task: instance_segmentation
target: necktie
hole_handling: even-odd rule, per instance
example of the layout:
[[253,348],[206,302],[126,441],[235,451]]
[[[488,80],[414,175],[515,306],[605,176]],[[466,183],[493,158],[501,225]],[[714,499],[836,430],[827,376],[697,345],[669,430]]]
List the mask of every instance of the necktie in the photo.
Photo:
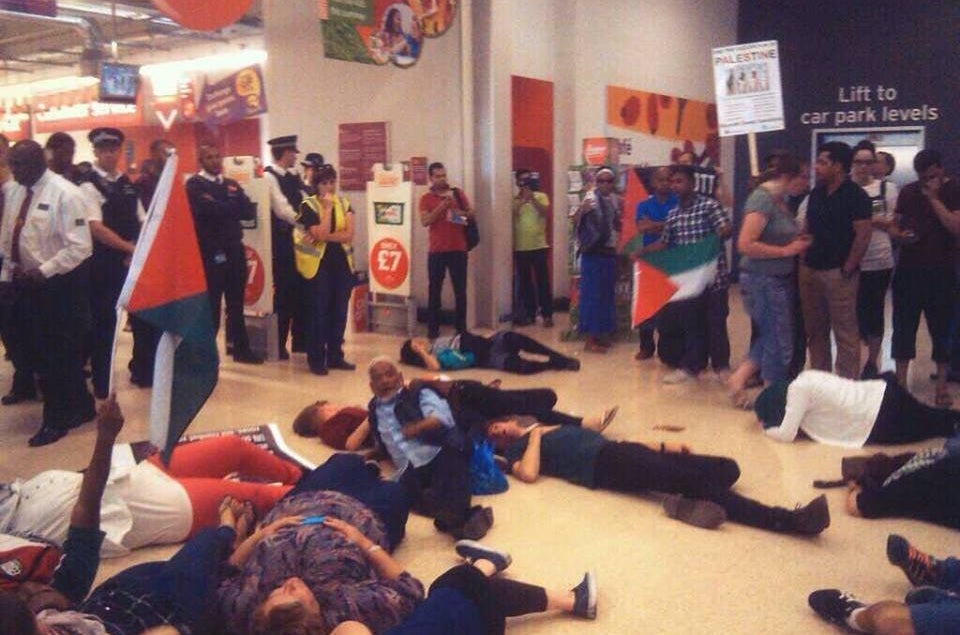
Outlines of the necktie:
[[12,262],[19,265],[21,261],[19,245],[21,232],[32,200],[33,193],[31,188],[27,188],[27,193],[21,205],[17,219],[16,219],[13,231],[10,257]]

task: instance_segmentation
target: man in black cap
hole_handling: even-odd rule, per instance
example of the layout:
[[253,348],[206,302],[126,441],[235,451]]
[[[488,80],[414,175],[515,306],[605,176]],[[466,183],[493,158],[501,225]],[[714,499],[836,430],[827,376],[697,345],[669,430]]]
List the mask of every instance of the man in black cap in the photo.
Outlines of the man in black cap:
[[83,378],[81,352],[82,335],[89,326],[89,269],[87,261],[93,249],[87,222],[89,206],[78,188],[47,168],[43,148],[35,141],[28,140],[15,143],[7,160],[17,184],[7,201],[0,239],[0,250],[6,255],[0,279],[14,294],[10,335],[23,345],[10,353],[23,354],[36,361],[44,396],[43,424],[29,442],[32,447],[56,442],[70,429],[95,418],[94,403]]
[[205,271],[215,330],[219,328],[222,298],[226,304],[227,341],[232,342],[233,358],[237,363],[260,364],[264,360],[250,349],[243,313],[247,269],[241,221],[256,219],[256,208],[236,181],[222,176],[222,157],[219,149],[212,145],[202,145],[197,153],[201,170],[187,181],[186,188]]
[[[93,255],[91,259],[90,303],[93,320],[93,329],[91,343],[91,363],[94,392],[96,399],[106,399],[109,391],[111,354],[117,322],[116,304],[127,275],[131,259],[145,214],[136,189],[127,176],[118,169],[124,134],[116,128],[96,128],[88,134],[96,160],[91,171],[81,177],[80,188],[91,206],[88,221],[93,242]],[[154,359],[160,332],[135,316],[129,316],[133,336],[133,357],[129,365],[132,383],[144,387],[152,386]]]
[[278,342],[280,359],[289,359],[286,347],[287,337],[293,322],[294,350],[298,349],[300,328],[297,323],[303,313],[299,310],[298,277],[296,272],[293,249],[292,228],[296,222],[297,212],[303,197],[302,191],[303,183],[295,169],[298,152],[296,135],[291,135],[269,139],[273,164],[264,170],[271,176],[266,177],[270,193],[271,213],[272,266],[274,289],[274,310],[278,319]]
[[325,163],[323,155],[315,152],[306,153],[304,160],[301,161],[304,198],[316,194],[316,187],[311,185],[317,172]]

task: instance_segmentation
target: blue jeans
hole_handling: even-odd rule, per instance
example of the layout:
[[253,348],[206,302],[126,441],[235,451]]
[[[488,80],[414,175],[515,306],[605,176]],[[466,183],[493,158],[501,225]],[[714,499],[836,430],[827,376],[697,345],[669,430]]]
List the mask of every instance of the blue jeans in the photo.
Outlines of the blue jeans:
[[757,336],[750,346],[749,359],[760,367],[762,378],[768,382],[778,381],[787,379],[794,348],[794,283],[792,275],[775,276],[748,272],[741,272],[740,280],[742,297],[745,308],[757,327]]

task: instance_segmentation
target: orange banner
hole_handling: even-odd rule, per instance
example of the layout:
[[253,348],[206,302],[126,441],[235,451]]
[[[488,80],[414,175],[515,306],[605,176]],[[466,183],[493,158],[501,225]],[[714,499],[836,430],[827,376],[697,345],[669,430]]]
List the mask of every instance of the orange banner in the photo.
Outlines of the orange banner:
[[718,130],[715,104],[615,86],[607,86],[607,122],[610,125],[667,139],[705,142],[710,135],[716,135]]

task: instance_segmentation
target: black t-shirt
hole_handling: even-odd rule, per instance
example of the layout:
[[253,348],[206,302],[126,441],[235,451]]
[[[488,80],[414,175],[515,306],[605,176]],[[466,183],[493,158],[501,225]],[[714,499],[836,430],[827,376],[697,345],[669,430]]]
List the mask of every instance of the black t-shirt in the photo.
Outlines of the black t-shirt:
[[[955,241],[954,236],[943,226],[932,207],[930,202],[922,192],[919,182],[914,182],[905,186],[899,195],[896,212],[901,218],[901,228],[912,230],[916,236],[916,242],[902,245],[898,262],[899,267],[938,268],[952,267]],[[951,179],[942,185],[939,197],[949,211],[960,210],[960,185]]]
[[813,237],[813,243],[807,251],[804,261],[807,266],[817,270],[828,270],[842,267],[848,256],[854,240],[854,222],[860,220],[870,220],[872,213],[872,205],[869,197],[860,186],[847,179],[833,193],[828,195],[825,186],[818,186],[811,191],[807,208],[806,221],[808,229]]

